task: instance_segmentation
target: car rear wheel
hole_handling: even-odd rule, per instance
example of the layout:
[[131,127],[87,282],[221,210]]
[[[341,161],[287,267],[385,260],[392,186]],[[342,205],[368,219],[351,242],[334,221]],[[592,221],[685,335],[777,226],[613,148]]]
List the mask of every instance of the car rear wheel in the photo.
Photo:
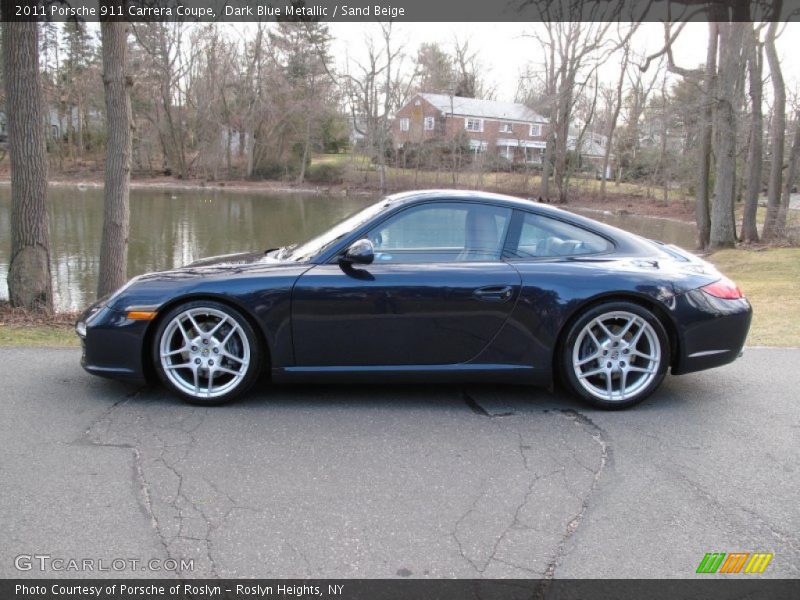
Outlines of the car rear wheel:
[[670,361],[670,351],[668,337],[663,325],[653,313],[640,305],[628,302],[609,302],[591,308],[574,322],[568,331],[562,348],[561,359],[562,379],[571,392],[596,407],[613,410],[630,407],[644,400],[661,384]]
[[258,339],[252,327],[240,312],[224,304],[212,301],[194,301],[173,308],[160,320],[153,343],[153,359],[159,377],[166,387],[188,402],[207,405],[225,403],[247,391],[257,379],[260,370],[261,356]]

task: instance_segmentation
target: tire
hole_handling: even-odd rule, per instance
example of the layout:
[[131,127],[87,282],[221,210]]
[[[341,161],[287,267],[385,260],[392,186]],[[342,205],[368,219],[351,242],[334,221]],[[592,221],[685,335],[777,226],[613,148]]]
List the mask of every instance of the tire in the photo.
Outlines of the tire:
[[262,352],[258,337],[249,322],[240,312],[225,304],[209,300],[198,300],[179,305],[170,310],[160,319],[153,339],[152,352],[153,363],[159,379],[167,389],[189,403],[203,405],[215,405],[229,402],[247,391],[259,377],[262,361]]
[[561,380],[571,393],[595,407],[608,410],[624,409],[640,403],[656,390],[663,380],[670,362],[669,340],[664,326],[652,312],[634,302],[612,301],[591,307],[577,318],[567,331],[560,352],[559,361]]

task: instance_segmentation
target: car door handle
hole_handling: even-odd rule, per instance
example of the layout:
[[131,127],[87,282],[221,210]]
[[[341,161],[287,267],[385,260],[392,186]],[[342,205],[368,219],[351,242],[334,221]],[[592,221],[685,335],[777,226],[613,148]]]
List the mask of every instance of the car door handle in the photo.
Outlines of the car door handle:
[[473,294],[477,299],[487,301],[504,302],[509,300],[513,295],[513,288],[510,286],[486,286],[474,290]]

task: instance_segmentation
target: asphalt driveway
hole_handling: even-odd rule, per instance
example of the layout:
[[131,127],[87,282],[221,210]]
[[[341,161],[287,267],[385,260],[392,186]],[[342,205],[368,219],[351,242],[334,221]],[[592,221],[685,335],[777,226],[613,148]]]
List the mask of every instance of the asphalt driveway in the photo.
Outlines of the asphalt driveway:
[[484,386],[261,386],[245,400],[227,407],[197,408],[182,404],[159,389],[142,389],[91,377],[79,369],[79,350],[0,349],[2,459],[0,467],[0,577],[118,576],[163,577],[171,574],[138,568],[109,573],[17,570],[14,557],[35,554],[66,559],[193,559],[192,577],[691,577],[705,552],[773,552],[765,577],[800,577],[800,350],[751,349],[735,364],[708,372],[668,378],[659,393],[640,407],[620,413],[597,412],[562,396],[522,387]]

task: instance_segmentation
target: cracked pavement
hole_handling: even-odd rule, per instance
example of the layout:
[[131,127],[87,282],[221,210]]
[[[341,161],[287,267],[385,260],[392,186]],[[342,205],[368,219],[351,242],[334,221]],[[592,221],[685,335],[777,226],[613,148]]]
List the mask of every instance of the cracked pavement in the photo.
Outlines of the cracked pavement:
[[[0,577],[192,576],[197,577],[488,577],[691,577],[705,552],[764,551],[776,554],[764,576],[800,577],[800,405],[797,400],[799,350],[751,349],[735,364],[703,373],[667,378],[660,392],[638,408],[613,414],[590,409],[558,393],[517,386],[273,386],[263,382],[243,400],[230,406],[206,408],[184,405],[159,388],[139,388],[90,376],[80,369],[78,349],[0,349],[2,460],[0,467]],[[40,553],[62,558],[194,559],[194,571],[175,574],[147,571],[68,573],[15,570],[14,556]]]

